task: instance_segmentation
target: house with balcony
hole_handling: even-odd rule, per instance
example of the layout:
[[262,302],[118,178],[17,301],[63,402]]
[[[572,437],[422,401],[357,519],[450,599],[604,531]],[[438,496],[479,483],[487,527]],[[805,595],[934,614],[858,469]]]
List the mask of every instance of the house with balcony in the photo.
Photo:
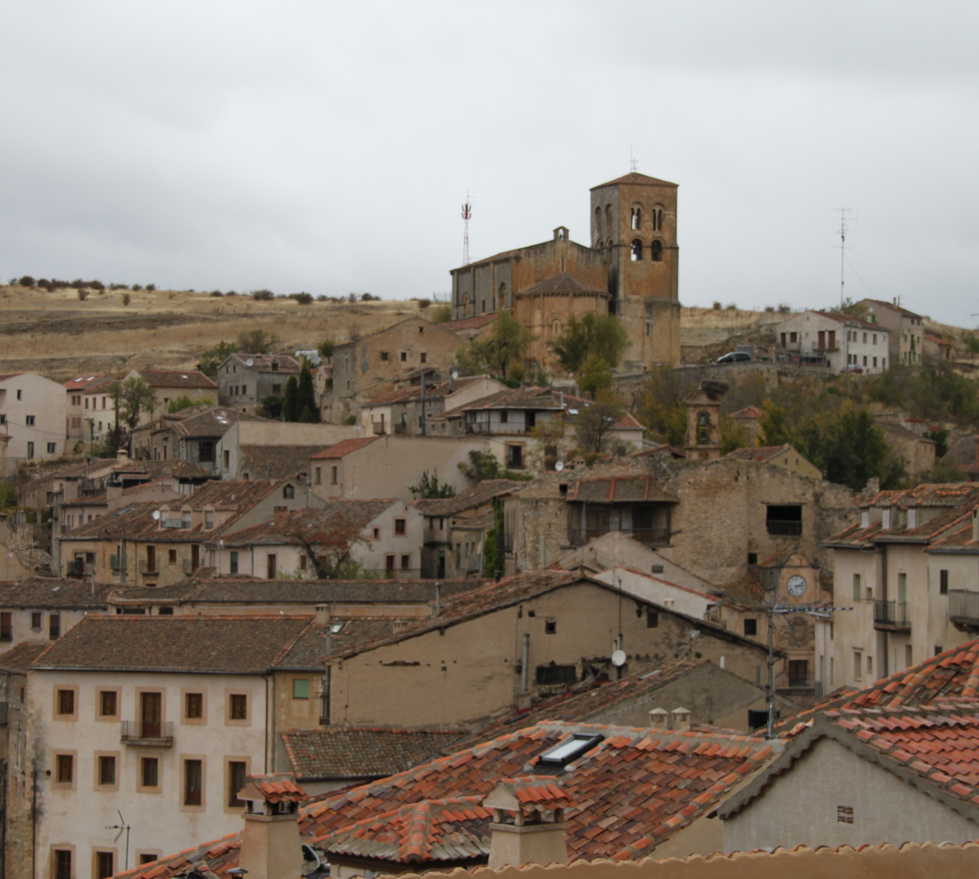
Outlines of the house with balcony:
[[[304,677],[280,673],[292,650],[315,625],[314,616],[277,614],[227,617],[89,615],[36,658],[27,676],[30,726],[27,753],[35,752],[36,789],[26,793],[38,803],[34,843],[35,875],[101,879],[147,862],[200,836],[213,839],[239,828],[243,804],[238,796],[247,775],[274,771],[276,722],[293,714],[293,704],[313,704],[308,665]],[[128,826],[128,836],[118,834],[120,822]]]
[[833,373],[848,371],[876,374],[885,371],[888,367],[890,334],[887,328],[846,313],[809,310],[792,316],[776,325],[777,351],[781,359],[787,359],[804,366],[824,367]]
[[824,645],[825,659],[816,659],[828,676],[823,689],[829,691],[840,686],[858,687],[918,663],[975,637],[979,624],[970,614],[979,610],[979,483],[921,484],[911,489],[879,492],[859,505],[859,520],[825,541],[833,556],[835,611],[830,636]]
[[924,318],[900,305],[897,299],[891,302],[866,298],[855,304],[863,313],[867,321],[874,326],[887,330],[889,334],[889,357],[892,365],[914,366],[920,364],[925,353],[924,334]]

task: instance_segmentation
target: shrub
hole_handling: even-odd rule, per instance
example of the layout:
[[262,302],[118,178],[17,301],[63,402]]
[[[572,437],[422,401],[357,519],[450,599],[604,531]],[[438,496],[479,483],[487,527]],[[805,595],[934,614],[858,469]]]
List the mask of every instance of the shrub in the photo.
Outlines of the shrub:
[[722,308],[722,303],[719,301],[714,301],[712,307],[713,310],[721,310]]
[[321,294],[316,297],[317,301],[329,301],[330,299],[331,298],[324,294]]
[[24,275],[19,279],[18,284],[24,287],[33,288],[35,285],[35,280],[32,276]]
[[729,303],[725,306],[726,310],[732,311],[733,310],[737,310],[738,308],[737,304],[732,302],[733,303]]
[[219,290],[213,290],[210,295],[213,297],[223,297],[224,294]]
[[348,425],[356,425],[356,416],[352,415],[349,415],[344,418],[343,424]]
[[133,284],[131,288],[134,291],[138,291],[142,290],[142,286],[139,284]]
[[764,309],[766,313],[773,313],[775,310],[774,306],[770,305],[766,305]]
[[274,294],[269,289],[260,289],[252,292],[252,298],[257,301],[268,301],[274,299]]
[[93,289],[101,291],[105,290],[105,285],[100,281],[94,280],[87,283],[87,286]]
[[310,305],[313,301],[313,296],[307,292],[302,292],[291,294],[291,298],[301,305]]
[[151,283],[146,285],[145,288],[146,291],[152,292],[156,290],[156,285]]
[[429,308],[432,303],[430,299],[424,298],[426,299],[418,299],[417,304],[419,309],[425,309]]
[[236,291],[234,290],[230,290],[225,293],[225,296],[232,297],[236,296],[238,295]]
[[780,303],[778,306],[778,311],[783,314],[791,312],[791,306],[786,303]]
[[449,305],[437,305],[429,313],[430,319],[435,323],[444,323],[451,320],[451,309]]
[[131,301],[131,295],[128,291],[122,295],[122,302],[124,306],[128,306]]
[[84,301],[88,298],[89,292],[87,289],[81,288],[77,288],[77,296],[80,301]]

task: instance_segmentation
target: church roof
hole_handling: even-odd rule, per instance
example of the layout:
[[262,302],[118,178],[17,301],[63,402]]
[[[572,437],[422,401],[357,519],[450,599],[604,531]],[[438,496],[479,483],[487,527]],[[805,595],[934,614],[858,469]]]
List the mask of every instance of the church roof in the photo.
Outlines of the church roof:
[[664,186],[677,188],[678,184],[636,172],[631,172],[615,179],[591,188],[592,190],[609,186],[623,184],[657,186]]
[[585,285],[566,272],[562,272],[547,278],[515,294],[517,298],[526,296],[549,295],[590,295],[608,298],[610,294],[605,290]]

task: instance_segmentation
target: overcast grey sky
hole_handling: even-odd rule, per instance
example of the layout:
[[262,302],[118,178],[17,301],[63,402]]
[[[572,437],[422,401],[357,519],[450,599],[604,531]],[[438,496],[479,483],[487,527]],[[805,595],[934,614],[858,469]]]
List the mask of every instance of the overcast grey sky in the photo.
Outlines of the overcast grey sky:
[[852,208],[847,288],[853,297],[901,298],[906,306],[944,321],[975,324],[979,225],[979,2],[882,0],[689,0],[522,2],[322,2],[33,0],[0,10],[4,86],[1,91],[0,274],[94,278],[180,287],[342,294],[355,289],[389,297],[429,296],[449,289],[448,269],[462,262],[461,200],[471,189],[473,258],[546,239],[559,223],[588,244],[588,188],[628,171],[631,150],[643,172],[679,183],[680,296],[685,304],[828,306],[839,299],[838,208]]

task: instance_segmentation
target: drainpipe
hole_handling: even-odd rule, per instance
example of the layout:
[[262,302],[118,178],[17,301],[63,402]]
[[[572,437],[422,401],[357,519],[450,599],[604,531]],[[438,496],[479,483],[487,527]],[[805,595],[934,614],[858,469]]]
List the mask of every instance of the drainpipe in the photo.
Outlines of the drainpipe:
[[530,633],[524,633],[522,637],[521,656],[521,694],[527,694],[529,690],[529,665],[530,643]]

